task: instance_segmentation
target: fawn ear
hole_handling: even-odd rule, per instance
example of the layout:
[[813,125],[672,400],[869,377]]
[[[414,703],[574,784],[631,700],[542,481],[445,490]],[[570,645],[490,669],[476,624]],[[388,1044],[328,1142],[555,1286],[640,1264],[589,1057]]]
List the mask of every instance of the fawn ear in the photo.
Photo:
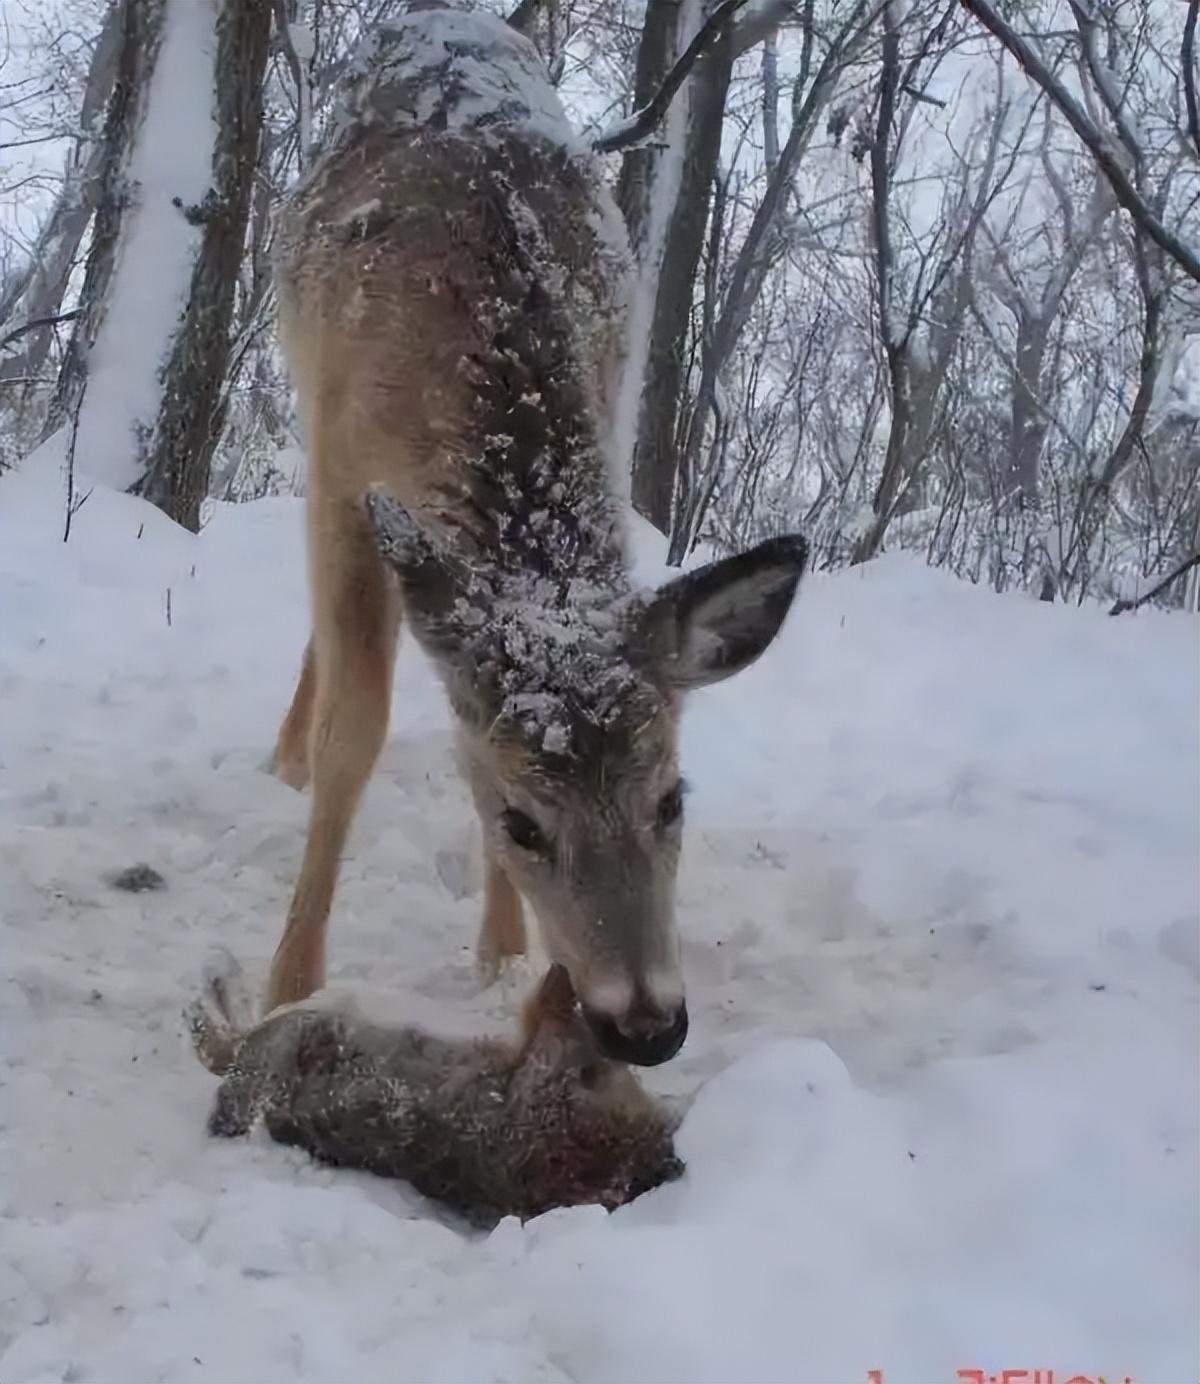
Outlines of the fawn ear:
[[532,1041],[545,1030],[561,1031],[576,1024],[577,1016],[575,992],[567,969],[558,963],[550,967],[537,988],[524,1004],[522,1016],[522,1034],[527,1043]]
[[769,647],[781,628],[791,606],[808,554],[807,542],[798,534],[769,539],[747,551],[712,563],[688,573],[660,588],[640,614],[630,645],[663,683],[679,691],[688,691],[720,681],[748,667]]

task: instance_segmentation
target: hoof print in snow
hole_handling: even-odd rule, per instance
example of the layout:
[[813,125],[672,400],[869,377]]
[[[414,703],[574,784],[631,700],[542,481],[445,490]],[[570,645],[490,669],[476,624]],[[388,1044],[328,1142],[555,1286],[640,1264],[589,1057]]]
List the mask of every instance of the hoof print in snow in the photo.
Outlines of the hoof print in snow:
[[139,863],[120,871],[110,877],[110,883],[114,888],[132,893],[137,893],[162,890],[166,888],[166,882],[162,875],[152,867],[144,863]]
[[521,1039],[444,1040],[414,1028],[369,1021],[354,1008],[320,999],[277,1010],[255,1026],[240,1031],[211,985],[186,1014],[193,1044],[202,1064],[223,1077],[208,1121],[210,1134],[227,1137],[246,1135],[261,1118],[273,1140],[301,1148],[325,1163],[408,1180],[418,1191],[453,1208],[475,1225],[490,1227],[508,1215],[526,1220],[558,1207],[598,1204],[612,1210],[685,1171],[672,1142],[679,1117],[646,1092],[628,1067],[600,1055],[564,970],[553,966],[525,1008]]

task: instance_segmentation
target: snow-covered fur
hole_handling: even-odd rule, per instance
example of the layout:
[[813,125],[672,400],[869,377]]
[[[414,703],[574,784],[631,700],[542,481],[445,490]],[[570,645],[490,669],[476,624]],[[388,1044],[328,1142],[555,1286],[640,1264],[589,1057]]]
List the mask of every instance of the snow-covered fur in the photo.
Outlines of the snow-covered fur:
[[206,977],[204,992],[186,1014],[200,1061],[223,1076],[208,1123],[212,1135],[242,1136],[261,1118],[274,1140],[304,1148],[325,1162],[407,1179],[421,1192],[446,1203],[478,1224],[490,1224],[507,1214],[528,1218],[555,1207],[599,1202],[611,1210],[683,1171],[671,1143],[676,1119],[644,1091],[627,1067],[602,1059],[577,1009],[565,970],[553,967],[527,1007],[520,1043],[491,1039],[452,1041],[410,1027],[372,1022],[350,1006],[322,1007],[319,1002],[286,1006],[244,1032],[233,996],[242,988],[232,961]]
[[682,692],[736,672],[768,647],[788,610],[805,558],[803,542],[778,539],[644,597],[631,588],[610,436],[622,354],[628,259],[614,204],[591,154],[572,133],[534,47],[492,14],[421,0],[372,39],[351,78],[329,143],[281,218],[280,321],[309,437],[314,634],[275,757],[281,777],[299,788],[311,778],[315,797],[306,856],[271,975],[270,1006],[301,999],[324,983],[326,924],[345,835],[386,733],[400,612],[435,663],[456,714],[464,766],[481,819],[488,867],[479,954],[486,967],[525,948],[520,896],[532,902],[549,958],[565,965],[607,1055],[648,1065],[672,1057],[688,1030],[673,905],[681,820],[678,724]]

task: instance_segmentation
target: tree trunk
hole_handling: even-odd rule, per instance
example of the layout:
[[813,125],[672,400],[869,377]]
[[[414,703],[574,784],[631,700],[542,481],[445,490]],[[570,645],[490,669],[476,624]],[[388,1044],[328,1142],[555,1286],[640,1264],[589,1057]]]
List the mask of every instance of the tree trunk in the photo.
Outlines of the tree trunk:
[[[623,157],[616,197],[624,217],[637,269],[628,330],[625,367],[618,404],[617,438],[631,469],[631,497],[634,507],[664,532],[669,521],[674,471],[661,476],[656,469],[670,454],[670,444],[660,451],[660,439],[668,425],[662,421],[663,405],[652,406],[648,425],[644,403],[648,374],[657,367],[656,391],[660,400],[669,400],[671,389],[670,341],[666,338],[675,314],[660,303],[662,274],[678,282],[667,248],[684,186],[694,180],[684,155],[690,94],[697,75],[694,70],[670,108],[659,139],[629,148]],[[698,25],[701,14],[700,0],[648,0],[635,69],[634,107],[639,110],[652,100]]]
[[1005,487],[1007,494],[1023,508],[1037,504],[1039,489],[1041,455],[1049,425],[1040,404],[1041,384],[1049,323],[1023,303],[1018,309],[1016,353],[1013,365],[1011,385],[1012,394],[1010,435],[1008,442],[1008,464]]
[[[682,0],[648,0],[636,61],[632,109],[638,110],[649,103],[659,88],[682,47],[677,32]],[[631,244],[636,254],[641,255],[650,207],[651,187],[655,168],[660,152],[651,142],[630,148],[623,156],[617,187],[617,201],[625,220]]]
[[193,272],[187,306],[166,366],[161,406],[146,453],[144,474],[135,489],[185,527],[198,531],[202,504],[207,495],[212,458],[222,430],[226,396],[224,387],[230,352],[230,331],[236,286],[243,253],[262,129],[264,76],[270,41],[272,7],[269,0],[225,0],[217,24],[216,77],[217,131],[213,163],[213,186],[197,214],[203,218],[203,238]]
[[98,334],[116,263],[116,250],[130,196],[128,172],[136,137],[143,118],[163,32],[165,0],[120,0],[117,18],[119,30],[115,76],[109,101],[100,155],[99,184],[95,218],[79,309],[43,431],[43,440],[79,413],[87,370],[87,356]]
[[845,63],[858,48],[867,30],[861,24],[867,0],[859,0],[827,49],[817,71],[800,101],[808,64],[802,64],[802,73],[793,96],[792,126],[728,276],[728,284],[715,323],[705,335],[698,382],[677,450],[678,496],[671,524],[668,563],[679,566],[693,546],[720,476],[712,464],[723,455],[721,447],[708,448],[709,466],[700,463],[711,415],[716,414],[722,373],[740,338],[770,270],[785,246],[780,224],[788,189],[813,136],[818,116],[827,104]]
[[676,483],[679,420],[685,383],[684,357],[696,275],[710,211],[711,194],[719,157],[726,99],[732,74],[733,46],[728,29],[699,63],[690,81],[688,120],[679,190],[666,230],[665,249],[657,281],[642,387],[632,473],[632,499],[635,507],[665,535],[670,529],[672,500]]

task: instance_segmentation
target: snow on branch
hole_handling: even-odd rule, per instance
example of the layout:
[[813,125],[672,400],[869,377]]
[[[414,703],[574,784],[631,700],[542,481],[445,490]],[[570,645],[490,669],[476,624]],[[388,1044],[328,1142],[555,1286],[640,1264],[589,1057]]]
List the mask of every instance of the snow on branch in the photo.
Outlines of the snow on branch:
[[961,0],[962,4],[996,37],[1065,118],[1090,153],[1109,182],[1120,204],[1129,214],[1141,232],[1156,244],[1193,280],[1200,283],[1200,255],[1166,226],[1145,199],[1127,173],[1110,140],[1048,67],[1034,47],[1003,18],[988,0]]
[[648,103],[598,137],[592,147],[601,154],[629,148],[647,138],[659,125],[665,116],[674,97],[701,55],[723,32],[735,14],[747,4],[749,0],[722,0],[705,21],[683,53],[670,70],[659,89]]

